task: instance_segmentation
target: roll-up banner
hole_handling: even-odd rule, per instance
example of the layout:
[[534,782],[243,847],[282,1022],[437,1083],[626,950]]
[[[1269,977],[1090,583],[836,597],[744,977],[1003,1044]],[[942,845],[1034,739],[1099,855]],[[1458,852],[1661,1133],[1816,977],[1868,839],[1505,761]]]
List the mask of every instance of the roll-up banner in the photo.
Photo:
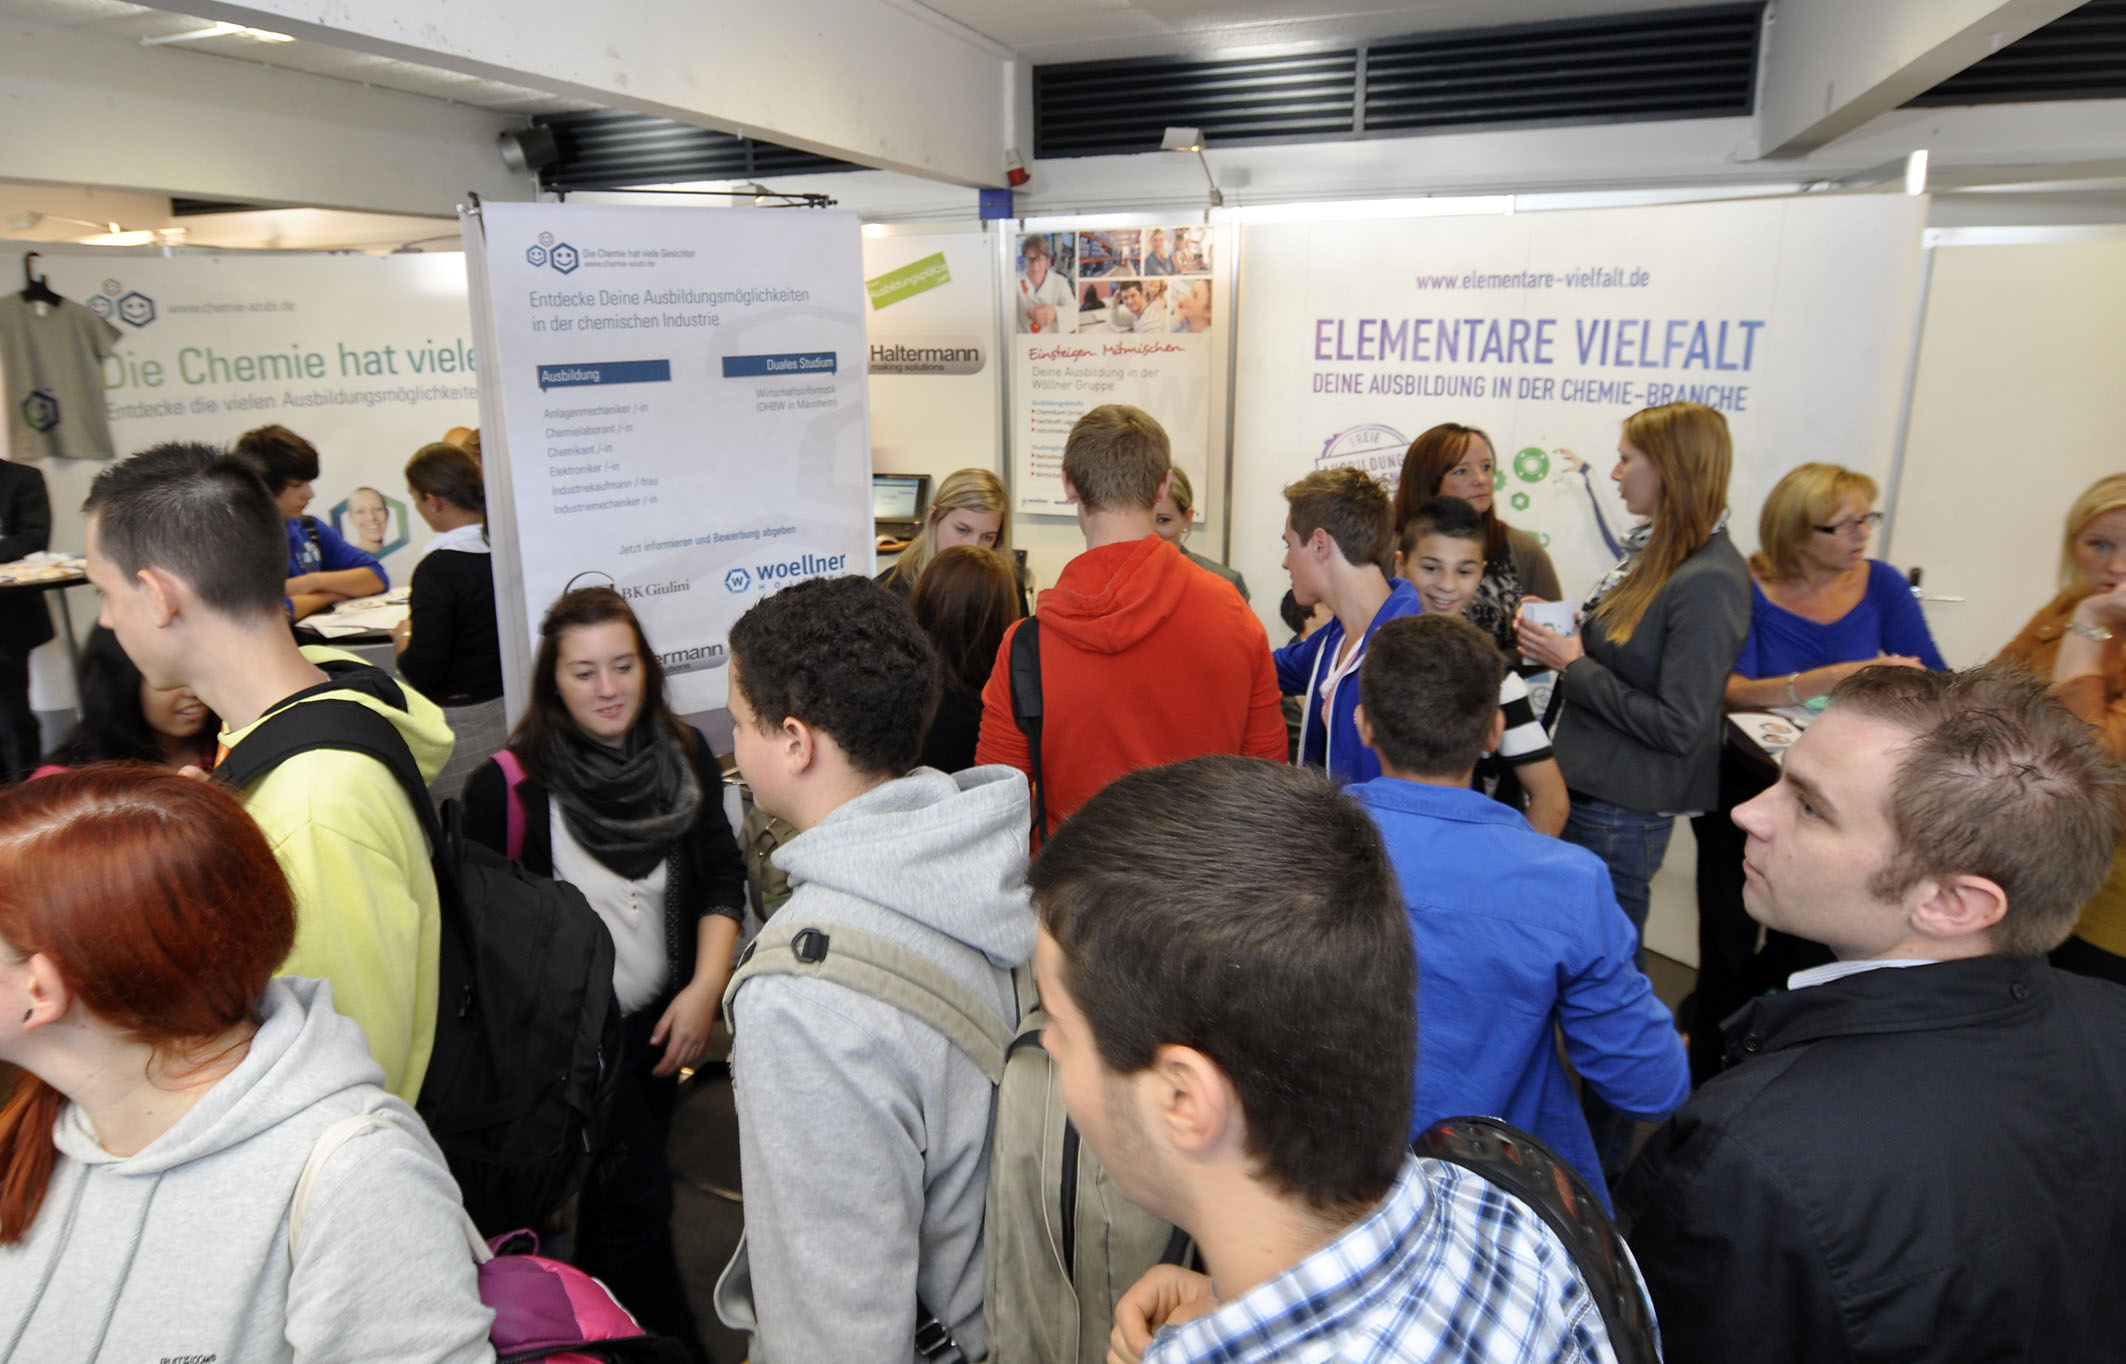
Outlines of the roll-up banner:
[[[1753,549],[1762,499],[1785,470],[1813,459],[1861,469],[1887,485],[1915,335],[1926,199],[1885,194],[1477,217],[1266,224],[1246,227],[1246,327],[1236,372],[1234,565],[1257,583],[1283,583],[1277,548],[1285,484],[1315,468],[1355,465],[1394,483],[1410,440],[1439,422],[1483,428],[1496,449],[1495,510],[1545,544],[1570,599],[1589,591],[1632,525],[1609,479],[1622,419],[1640,408],[1689,399],[1725,413],[1736,443],[1729,526],[1739,548]],[[1274,639],[1286,637],[1274,614],[1281,589],[1255,595]]]
[[1225,229],[1217,225],[1094,225],[1065,230],[1032,230],[1010,237],[1007,288],[1013,333],[1011,436],[1016,504],[1021,512],[1071,515],[1061,470],[1064,442],[1077,419],[1093,407],[1118,402],[1143,408],[1166,427],[1175,465],[1187,473],[1197,491],[1199,513],[1222,488],[1223,478],[1210,478],[1211,450],[1223,431],[1221,336],[1230,265],[1225,259]]
[[675,709],[696,716],[725,706],[728,627],[760,597],[806,577],[870,571],[872,549],[863,286],[858,220],[852,214],[811,210],[492,204],[467,217],[465,232],[475,323],[481,330],[483,442],[509,708],[522,710],[536,625],[554,599],[573,586],[609,584],[630,600],[667,675]]

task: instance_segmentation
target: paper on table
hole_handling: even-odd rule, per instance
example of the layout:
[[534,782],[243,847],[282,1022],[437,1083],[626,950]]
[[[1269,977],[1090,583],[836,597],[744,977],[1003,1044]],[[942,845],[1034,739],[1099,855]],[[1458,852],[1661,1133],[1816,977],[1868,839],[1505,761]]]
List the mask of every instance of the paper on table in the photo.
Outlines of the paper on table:
[[1773,761],[1782,763],[1786,752],[1798,738],[1813,716],[1804,709],[1795,707],[1780,707],[1770,711],[1743,711],[1730,713],[1729,720]]

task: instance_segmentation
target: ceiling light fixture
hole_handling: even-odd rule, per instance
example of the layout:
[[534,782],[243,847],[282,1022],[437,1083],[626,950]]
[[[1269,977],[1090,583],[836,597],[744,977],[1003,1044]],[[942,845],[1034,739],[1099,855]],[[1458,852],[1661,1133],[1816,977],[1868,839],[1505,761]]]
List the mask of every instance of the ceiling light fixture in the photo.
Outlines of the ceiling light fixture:
[[1204,156],[1204,140],[1199,127],[1167,127],[1162,142],[1162,150],[1194,153],[1202,166],[1208,184],[1209,202],[1214,207],[1223,206],[1223,196]]
[[227,36],[243,36],[262,43],[288,43],[296,40],[292,36],[272,31],[225,22],[216,22],[203,28],[157,37],[141,38],[138,43],[144,47],[154,47]]

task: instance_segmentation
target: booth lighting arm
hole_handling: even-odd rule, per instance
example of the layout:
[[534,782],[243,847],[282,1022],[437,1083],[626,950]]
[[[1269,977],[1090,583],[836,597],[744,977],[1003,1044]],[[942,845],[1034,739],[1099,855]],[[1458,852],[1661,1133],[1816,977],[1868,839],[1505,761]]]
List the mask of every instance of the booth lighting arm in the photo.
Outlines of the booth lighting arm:
[[1211,171],[1204,153],[1204,143],[1200,129],[1185,127],[1168,127],[1162,141],[1162,150],[1191,152],[1196,155],[1205,175],[1208,187],[1209,204],[1214,207],[1223,206],[1223,195]]

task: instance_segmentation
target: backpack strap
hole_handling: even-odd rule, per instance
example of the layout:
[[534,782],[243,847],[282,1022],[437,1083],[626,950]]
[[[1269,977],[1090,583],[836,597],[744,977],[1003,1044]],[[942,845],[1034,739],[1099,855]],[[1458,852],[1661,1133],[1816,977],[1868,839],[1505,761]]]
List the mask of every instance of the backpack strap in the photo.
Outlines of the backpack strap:
[[506,747],[495,753],[494,758],[505,779],[506,789],[506,845],[505,854],[512,861],[521,861],[525,845],[527,816],[520,788],[528,777],[518,756]]
[[[366,1112],[340,1119],[326,1128],[316,1140],[296,1183],[290,1207],[287,1244],[291,1265],[295,1259],[298,1243],[306,1217],[308,1200],[314,1183],[333,1154],[350,1139],[366,1131],[377,1128],[405,1130],[388,1113]],[[469,1217],[460,1209],[460,1219],[476,1264],[486,1262],[493,1254]]]
[[1029,753],[1034,828],[1040,842],[1045,843],[1048,835],[1042,756],[1042,738],[1044,707],[1037,617],[1027,617],[1013,634],[1008,667],[1008,681],[1014,722],[1026,736]]
[[1492,1117],[1452,1117],[1432,1123],[1413,1142],[1414,1154],[1466,1168],[1531,1210],[1557,1236],[1582,1279],[1604,1325],[1612,1351],[1619,1364],[1659,1364],[1659,1329],[1629,1248],[1587,1180],[1543,1140]]
[[298,518],[320,570],[322,569],[322,548],[317,519],[313,515],[304,514]]
[[895,1007],[935,1029],[981,1067],[992,1083],[1000,1083],[1015,1027],[972,990],[918,953],[844,924],[827,927],[771,919],[741,956],[722,998],[727,1020],[738,992],[746,981],[762,975],[789,975],[826,980]]
[[228,754],[212,773],[212,779],[240,789],[253,785],[286,761],[305,752],[323,749],[355,752],[372,758],[390,771],[406,795],[432,851],[442,848],[442,829],[417,763],[403,737],[388,719],[360,702],[348,698],[325,696],[289,704],[260,721]]

